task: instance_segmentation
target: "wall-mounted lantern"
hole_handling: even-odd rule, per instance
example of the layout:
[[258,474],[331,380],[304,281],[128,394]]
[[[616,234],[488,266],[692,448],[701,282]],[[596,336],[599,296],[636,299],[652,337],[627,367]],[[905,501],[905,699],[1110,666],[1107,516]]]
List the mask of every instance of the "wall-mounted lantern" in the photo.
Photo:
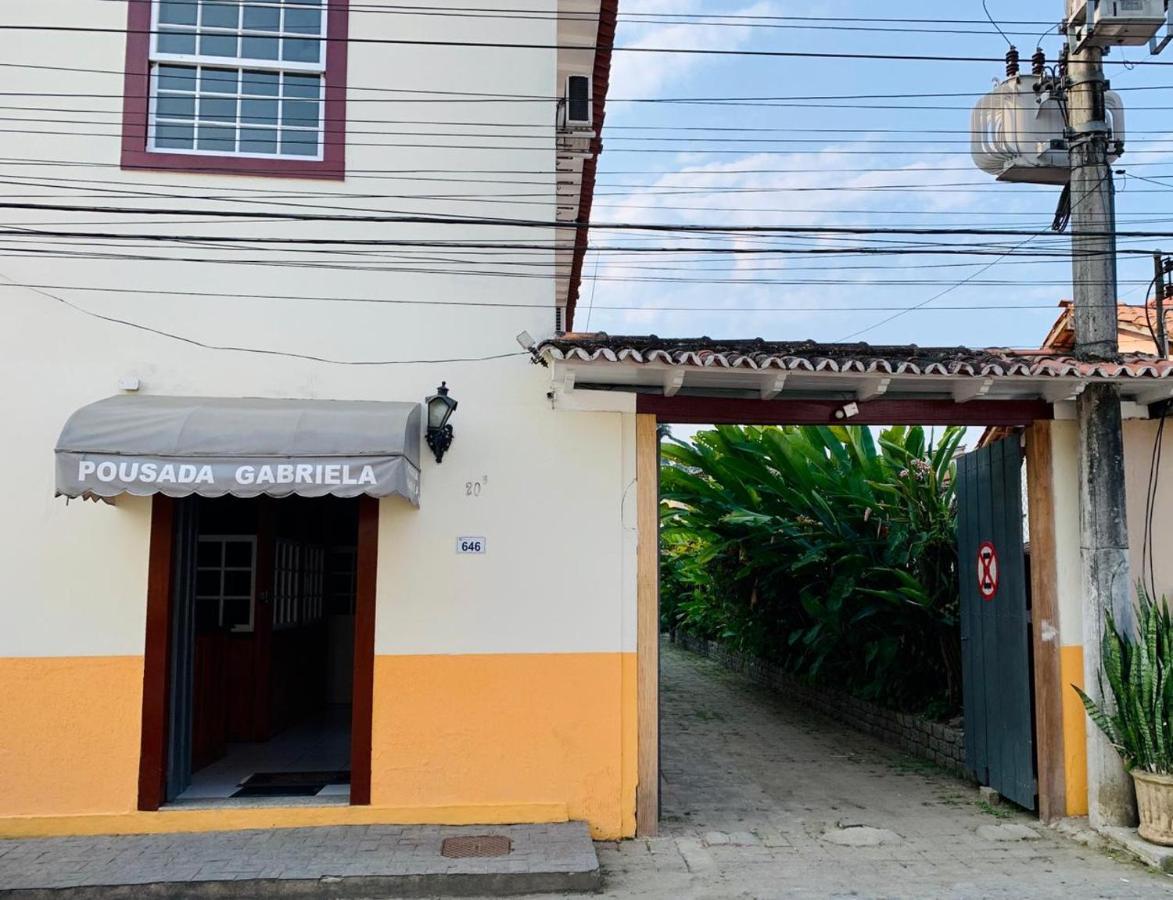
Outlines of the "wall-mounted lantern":
[[434,454],[437,463],[441,462],[453,439],[453,430],[449,420],[459,403],[450,397],[446,382],[442,382],[436,393],[426,399],[427,417],[426,442]]

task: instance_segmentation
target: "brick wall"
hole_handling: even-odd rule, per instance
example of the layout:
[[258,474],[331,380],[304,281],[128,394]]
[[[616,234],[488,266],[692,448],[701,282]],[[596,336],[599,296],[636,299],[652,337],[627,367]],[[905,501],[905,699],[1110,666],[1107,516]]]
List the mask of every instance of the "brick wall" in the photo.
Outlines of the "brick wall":
[[855,729],[869,734],[913,756],[924,759],[958,774],[965,775],[963,731],[958,728],[890,710],[838,691],[803,684],[792,675],[759,658],[733,652],[718,642],[700,639],[678,630],[673,641],[683,648],[707,657],[733,671],[743,673],[753,681],[776,691],[785,693],[788,698]]

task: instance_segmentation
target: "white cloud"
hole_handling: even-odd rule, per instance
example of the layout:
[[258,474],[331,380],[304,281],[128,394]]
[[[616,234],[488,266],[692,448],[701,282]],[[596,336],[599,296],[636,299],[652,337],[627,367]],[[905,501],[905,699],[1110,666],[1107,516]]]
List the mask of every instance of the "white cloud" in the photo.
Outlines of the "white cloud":
[[[831,340],[884,317],[887,312],[835,312],[835,307],[908,306],[929,298],[955,280],[959,282],[996,257],[920,256],[709,256],[692,259],[672,254],[650,254],[634,259],[603,258],[598,286],[584,285],[584,298],[595,297],[590,327],[619,332]],[[859,154],[860,144],[846,144],[800,153],[760,153],[715,163],[700,155],[678,157],[679,168],[619,197],[599,196],[594,222],[812,226],[923,224],[1007,223],[1038,227],[1050,214],[1007,218],[1005,214],[1050,207],[1028,189],[973,191],[948,187],[960,183],[987,184],[978,170],[966,171],[959,155],[922,156],[902,166],[894,156]],[[973,336],[968,322],[960,335],[949,331],[971,313],[910,314],[868,338],[964,343]],[[1054,286],[1030,286],[1035,271],[1057,272],[1023,265],[1018,259],[1001,270],[996,266],[977,280],[1021,277],[1023,286],[1012,291],[1015,302],[1049,304],[1064,293]],[[1005,289],[975,285],[952,292],[943,304],[1006,302]],[[836,248],[858,243],[875,245],[880,238],[810,237],[781,241],[783,246]],[[641,242],[629,232],[595,233],[594,245]],[[654,236],[659,246],[696,246],[696,241],[671,231]],[[726,247],[762,247],[760,236],[740,235],[727,238]],[[1030,343],[1037,328],[1032,323],[1017,340],[991,335],[992,343]],[[885,279],[926,283],[877,287],[872,282]],[[916,191],[876,189],[888,185],[913,185]],[[599,194],[615,193],[604,181]],[[614,177],[614,182],[631,182],[631,177]],[[881,148],[883,135],[876,135],[875,147]],[[1042,323],[1049,313],[1033,314]],[[667,311],[649,307],[684,307]]]
[[[650,53],[618,52],[614,56],[611,79],[615,92],[625,98],[653,98],[672,91],[664,91],[696,71],[725,57],[685,53]],[[742,49],[753,40],[755,33],[751,26],[729,26],[713,24],[647,24],[621,17],[617,47],[701,49],[706,48]],[[638,13],[670,15],[684,13],[694,14],[707,12],[699,2],[672,2],[642,3]],[[768,1],[712,15],[715,20],[730,16],[777,15],[776,6]]]

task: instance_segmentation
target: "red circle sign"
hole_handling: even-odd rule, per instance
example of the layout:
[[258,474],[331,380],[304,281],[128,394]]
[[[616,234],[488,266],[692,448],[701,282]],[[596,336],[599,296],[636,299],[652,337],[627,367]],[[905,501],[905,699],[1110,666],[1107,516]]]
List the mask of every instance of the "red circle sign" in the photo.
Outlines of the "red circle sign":
[[996,595],[999,584],[999,569],[997,552],[992,542],[986,541],[979,545],[977,556],[977,578],[979,593],[985,601],[991,601]]

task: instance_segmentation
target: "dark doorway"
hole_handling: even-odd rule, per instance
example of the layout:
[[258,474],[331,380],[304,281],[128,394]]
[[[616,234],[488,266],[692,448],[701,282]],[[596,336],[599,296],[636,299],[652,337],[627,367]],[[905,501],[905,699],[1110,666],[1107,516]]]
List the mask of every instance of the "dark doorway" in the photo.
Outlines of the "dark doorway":
[[351,740],[354,696],[360,500],[297,497],[244,499],[226,498],[186,498],[175,502],[165,800],[169,802],[254,801],[258,798],[319,797],[345,803],[350,798]]

